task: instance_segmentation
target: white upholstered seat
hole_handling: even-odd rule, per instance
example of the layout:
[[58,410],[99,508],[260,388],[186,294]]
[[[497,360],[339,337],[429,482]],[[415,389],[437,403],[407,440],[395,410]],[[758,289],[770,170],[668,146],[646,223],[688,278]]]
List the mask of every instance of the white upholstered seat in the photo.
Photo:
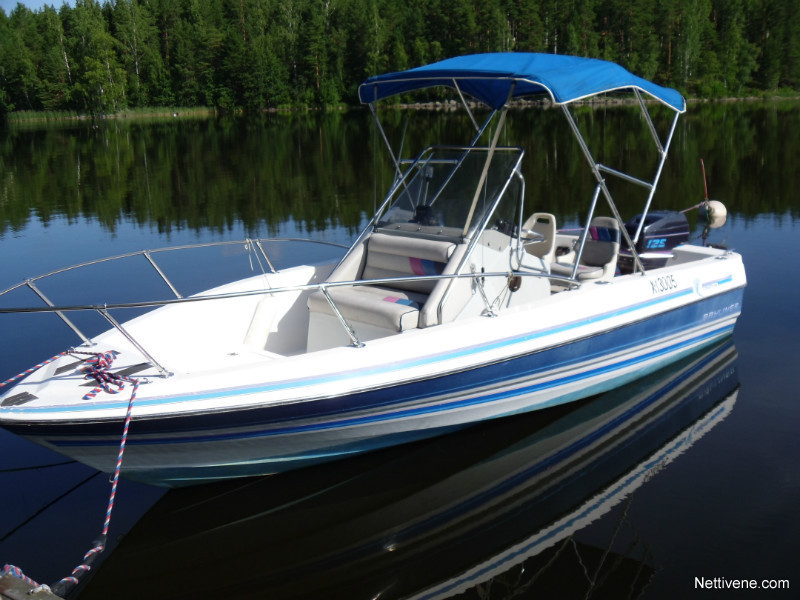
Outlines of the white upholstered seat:
[[[367,240],[364,252],[353,253],[350,265],[343,263],[328,281],[367,280],[443,274],[457,246],[452,241],[427,239],[409,236],[375,233]],[[363,323],[382,329],[398,332],[432,324],[429,319],[420,320],[421,311],[431,293],[440,281],[434,280],[401,280],[379,284],[338,286],[330,287],[328,291],[338,310],[348,322]],[[309,296],[308,307],[312,314],[325,314],[336,317],[335,313],[323,292],[317,291]]]
[[[577,279],[582,281],[589,280],[609,280],[614,277],[619,250],[619,226],[617,220],[611,217],[595,217],[591,222],[581,258],[578,266]],[[574,264],[557,262],[551,265],[551,272],[558,275],[571,276]]]
[[556,237],[556,220],[554,215],[547,213],[541,213],[537,212],[530,216],[522,226],[523,238],[524,239],[525,232],[530,231],[542,236],[542,240],[532,243],[525,244],[525,249],[530,254],[542,258],[545,262],[552,263],[555,259]]

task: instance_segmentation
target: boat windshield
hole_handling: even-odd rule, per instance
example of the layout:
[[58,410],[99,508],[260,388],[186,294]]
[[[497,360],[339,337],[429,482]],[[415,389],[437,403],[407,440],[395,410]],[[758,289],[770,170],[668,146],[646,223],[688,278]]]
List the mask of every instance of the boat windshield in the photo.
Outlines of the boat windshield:
[[[521,198],[521,177],[515,176],[524,151],[519,148],[498,147],[492,152],[486,147],[432,147],[427,149],[414,161],[394,188],[389,199],[389,207],[378,220],[377,228],[413,232],[459,239],[471,237],[495,211],[498,204],[515,206]],[[484,175],[487,159],[490,164]]]

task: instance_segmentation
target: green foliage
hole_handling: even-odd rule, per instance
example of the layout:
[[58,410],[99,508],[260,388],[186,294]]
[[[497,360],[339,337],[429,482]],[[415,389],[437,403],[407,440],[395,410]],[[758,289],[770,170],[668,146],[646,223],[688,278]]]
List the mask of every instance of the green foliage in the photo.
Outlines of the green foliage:
[[50,5],[34,12],[19,3],[8,15],[0,8],[0,115],[15,111],[71,111],[94,114],[151,106],[207,106],[230,111],[292,106],[320,107],[355,102],[357,85],[369,75],[416,66],[454,55],[496,51],[531,51],[599,57],[617,62],[642,76],[702,97],[733,96],[800,87],[800,4],[791,0],[405,0],[113,0],[78,0],[57,10]]

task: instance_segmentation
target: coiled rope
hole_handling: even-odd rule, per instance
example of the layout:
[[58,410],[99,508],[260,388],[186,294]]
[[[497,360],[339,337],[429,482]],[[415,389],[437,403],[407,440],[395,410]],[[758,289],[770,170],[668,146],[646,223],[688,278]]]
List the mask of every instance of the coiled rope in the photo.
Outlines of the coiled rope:
[[125,388],[126,383],[131,384],[132,390],[128,404],[114,473],[111,481],[112,485],[101,534],[93,543],[92,548],[84,555],[82,563],[73,569],[70,575],[53,584],[52,589],[46,585],[41,585],[25,575],[22,570],[13,565],[6,565],[0,575],[10,574],[24,581],[35,588],[31,592],[42,590],[51,591],[58,595],[64,596],[78,583],[81,576],[90,570],[97,556],[104,551],[109,529],[132,415],[132,411],[139,385],[140,380],[109,371],[118,354],[115,350],[101,353],[88,353],[70,349],[60,353],[1,383],[1,387],[27,375],[67,354],[85,354],[90,356],[80,368],[86,379],[94,379],[98,385],[82,397],[86,400],[93,399],[101,390],[114,395]]

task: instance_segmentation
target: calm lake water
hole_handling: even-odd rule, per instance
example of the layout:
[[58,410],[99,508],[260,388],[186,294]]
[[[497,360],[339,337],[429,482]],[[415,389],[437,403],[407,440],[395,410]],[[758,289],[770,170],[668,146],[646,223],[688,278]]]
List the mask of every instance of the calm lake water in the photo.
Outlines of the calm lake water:
[[[80,592],[79,598],[366,598],[591,598],[762,597],[763,591],[700,590],[697,580],[787,580],[792,589],[772,591],[771,597],[790,597],[800,585],[794,541],[800,538],[800,451],[798,389],[800,382],[800,290],[794,265],[800,231],[800,104],[691,105],[679,125],[655,203],[658,208],[685,209],[703,199],[702,158],[710,196],[724,201],[730,214],[726,225],[708,237],[743,254],[748,275],[743,314],[731,340],[637,383],[579,404],[478,426],[458,434],[282,476],[166,492],[126,481],[121,482],[104,560]],[[0,291],[28,277],[66,265],[146,248],[253,237],[302,236],[347,243],[355,237],[392,176],[365,111],[240,119],[81,123],[0,131]],[[70,573],[101,529],[109,490],[108,478],[0,430],[0,564],[12,562],[38,581],[51,583]],[[508,142],[526,148],[527,206],[554,212],[561,227],[578,225],[594,188],[558,111],[512,112]],[[1,315],[0,381],[79,341],[53,317]],[[577,116],[601,162],[637,171],[647,146],[638,120],[628,108],[581,110]],[[45,292],[60,303],[113,301],[150,292],[131,274],[103,267],[85,280],[56,279]],[[426,140],[460,142],[468,135],[463,115],[400,112],[387,115],[393,147],[419,148]],[[230,246],[175,275],[191,292],[251,263],[243,246]],[[640,191],[614,190],[624,218],[636,214]],[[601,419],[615,410],[627,416],[612,427]],[[7,306],[32,302],[22,293],[2,301]],[[79,325],[96,334],[103,326],[86,317]],[[277,254],[277,263],[286,264],[304,257]],[[703,233],[692,213],[693,238]]]

